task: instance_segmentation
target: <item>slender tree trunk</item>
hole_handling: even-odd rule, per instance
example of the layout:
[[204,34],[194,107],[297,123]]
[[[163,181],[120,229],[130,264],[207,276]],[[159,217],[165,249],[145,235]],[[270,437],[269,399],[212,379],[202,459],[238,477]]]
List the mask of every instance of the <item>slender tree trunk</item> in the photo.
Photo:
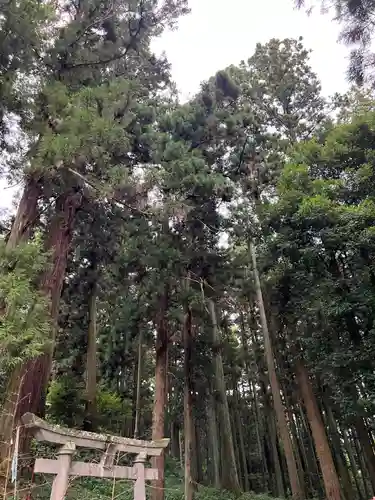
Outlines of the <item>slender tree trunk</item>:
[[174,421],[172,419],[170,426],[170,434],[171,440],[170,449],[172,457],[176,459],[177,460],[179,460],[179,428],[178,424]]
[[288,420],[288,426],[290,430],[290,434],[292,439],[292,444],[301,486],[304,495],[306,498],[305,483],[305,472],[307,472],[307,467],[305,466],[304,455],[299,438],[292,408],[288,400],[287,395],[286,388],[281,385],[281,390],[284,395],[286,407],[286,413]]
[[242,414],[239,396],[237,387],[235,387],[234,390],[235,401],[236,405],[235,410],[235,416],[238,430],[239,450],[240,448],[242,466],[243,474],[243,485],[245,492],[250,490],[249,484],[248,467],[246,453],[244,440],[242,418]]
[[[132,376],[131,378],[133,382],[132,385],[132,395],[131,399],[132,403],[132,409],[130,421],[130,426],[129,433],[125,435],[132,436],[134,436],[135,431],[136,411],[137,386],[137,377],[138,361],[137,363],[133,363]],[[136,351],[133,349],[134,354],[137,350],[138,353],[138,347]]]
[[300,434],[297,420],[295,414],[295,407],[299,408],[299,401],[296,401],[294,396],[295,392],[293,387],[289,386],[286,374],[288,374],[288,366],[284,358],[281,354],[281,345],[278,345],[278,339],[280,341],[276,336],[276,332],[278,331],[275,316],[270,313],[270,319],[271,327],[270,332],[271,344],[274,349],[274,358],[281,374],[285,376],[280,376],[280,384],[281,392],[284,397],[284,401],[289,428],[292,441],[293,450],[299,476],[300,483],[304,497],[307,497],[306,488],[306,478],[310,481],[307,459],[304,445],[300,438]]
[[215,381],[219,404],[218,407],[220,417],[220,421],[223,427],[223,449],[225,460],[223,463],[225,466],[222,471],[222,486],[227,489],[232,491],[239,492],[240,488],[238,477],[231,424],[228,402],[225,384],[223,365],[221,351],[221,340],[216,317],[215,305],[213,301],[209,299],[209,307],[212,321],[213,339],[215,354],[214,360],[215,376]]
[[139,437],[139,433],[141,409],[141,395],[142,373],[142,366],[143,344],[143,332],[141,328],[139,332],[138,347],[138,351],[137,374],[136,400],[135,424],[134,427],[134,437],[137,438]]
[[[192,456],[194,460],[194,465],[192,477],[194,484],[195,489],[197,489],[197,485],[203,483],[203,468],[202,470],[204,460],[202,455],[203,455],[202,449],[203,451],[204,442],[200,432],[201,427],[202,427],[194,416],[194,411],[193,414],[193,429],[192,452]],[[197,402],[195,397],[193,397],[193,408],[197,408]],[[195,394],[195,388],[194,391]]]
[[340,485],[329,444],[321,413],[318,406],[307,371],[301,360],[297,360],[296,365],[296,370],[299,383],[299,387],[302,395],[307,414],[313,437],[317,454],[321,469],[324,483],[327,500],[341,500],[341,494]]
[[[245,367],[249,386],[250,396],[254,401],[254,408],[253,406],[256,427],[255,431],[256,431],[257,444],[259,453],[259,457],[262,465],[262,478],[264,491],[267,487],[267,479],[269,474],[262,446],[262,440],[264,433],[262,427],[262,422],[259,407],[257,392],[256,388],[253,383],[251,375],[251,371],[248,358],[249,352],[248,342],[247,341],[245,331],[245,323],[242,310],[240,313],[241,341],[245,357]],[[262,368],[258,366],[258,374]]]
[[358,475],[358,467],[356,463],[353,451],[353,449],[348,437],[347,432],[344,428],[342,431],[342,435],[344,440],[344,445],[348,456],[353,478],[355,483],[358,494],[358,496],[360,500],[364,500],[364,495],[360,485],[360,483]]
[[[85,430],[94,430],[96,418],[96,403],[97,381],[97,292],[98,288],[97,283],[97,277],[94,275],[89,300],[89,318],[88,335],[87,350],[86,373],[86,405]],[[95,264],[93,267],[93,273],[96,273]]]
[[241,462],[239,446],[238,434],[238,430],[236,414],[236,409],[233,404],[229,404],[229,409],[231,418],[231,422],[233,441],[235,455],[237,472],[238,473],[240,488],[243,489],[243,480],[241,472]]
[[272,454],[275,476],[275,484],[276,488],[275,491],[276,497],[284,497],[285,495],[282,473],[280,461],[277,444],[277,431],[275,423],[274,413],[271,407],[269,397],[265,387],[264,386],[265,395],[264,393],[266,411],[268,418],[268,423],[269,435],[271,443]]
[[285,409],[281,399],[279,382],[277,377],[273,352],[263,300],[263,296],[258,271],[254,244],[250,243],[250,251],[252,260],[256,291],[264,340],[265,355],[269,374],[270,382],[275,410],[277,417],[277,422],[281,440],[283,444],[291,487],[293,500],[300,500],[304,498],[303,490],[299,478],[291,438],[289,432],[285,413]]
[[[45,353],[16,366],[11,374],[2,417],[0,421],[0,438],[2,442],[0,449],[1,463],[9,456],[9,449],[13,433],[14,426],[18,425],[20,417],[27,412],[44,415],[45,394],[51,371],[57,324],[60,298],[65,274],[68,254],[73,234],[73,230],[76,212],[81,203],[81,195],[77,193],[69,193],[60,197],[56,202],[56,214],[51,224],[46,248],[52,252],[52,262],[42,278],[40,287],[50,299],[51,332],[48,348]],[[26,453],[30,438],[24,432],[20,444],[20,450]]]
[[183,433],[181,429],[179,429],[179,452],[180,466],[183,471],[184,469],[184,461],[183,457],[184,453],[184,448]]
[[364,420],[362,417],[355,417],[355,428],[364,454],[366,466],[368,471],[372,487],[372,493],[375,494],[375,456],[370,437],[369,433]]
[[[320,471],[317,457],[316,456],[315,448],[311,434],[311,430],[304,412],[300,404],[299,407],[300,420],[302,424],[301,435],[303,437],[303,430],[308,443],[305,453],[305,458],[308,471],[309,486],[311,492],[317,492],[320,497],[324,497],[324,486],[320,483],[322,482],[316,479],[320,477]],[[304,440],[301,436],[301,441],[304,446]]]
[[370,498],[371,494],[370,489],[370,484],[368,481],[368,473],[366,465],[364,453],[359,441],[358,438],[352,430],[352,440],[356,451],[357,459],[361,473],[362,480],[363,482],[364,492],[366,499]]
[[215,401],[212,391],[208,387],[207,392],[207,401],[206,405],[207,415],[207,432],[209,437],[209,441],[211,450],[211,458],[213,478],[213,483],[215,488],[220,489],[221,484],[220,477],[220,460],[219,439]]
[[191,371],[193,362],[192,357],[192,322],[191,311],[189,307],[186,307],[185,313],[183,333],[184,353],[184,428],[185,450],[184,456],[185,482],[185,500],[193,500],[194,494],[194,486],[192,474],[192,466],[193,458],[192,454],[193,450],[194,429],[193,422],[193,399],[192,394],[193,390],[192,383],[192,375]]
[[[156,440],[164,438],[165,428],[165,410],[167,402],[168,392],[167,382],[168,366],[168,330],[166,314],[168,309],[168,290],[166,286],[164,291],[160,298],[159,311],[157,321],[156,355],[155,364],[155,392],[153,412],[153,416],[152,439]],[[161,456],[153,458],[153,467],[158,469],[159,478],[153,482],[152,496],[152,500],[164,500],[164,471],[165,457],[163,453]]]
[[341,447],[340,437],[337,426],[336,421],[329,403],[329,401],[325,400],[323,402],[324,404],[326,417],[332,441],[333,447],[335,451],[338,469],[343,485],[343,489],[345,493],[346,500],[351,500],[356,498],[353,488],[349,473],[348,467],[342,452]]
[[[259,401],[257,393],[257,389],[252,381],[249,380],[250,389],[253,397],[254,404],[254,408],[256,427],[256,431],[257,445],[260,459],[262,467],[262,480],[263,490],[265,491],[267,487],[269,475],[269,470],[266,459],[264,451],[263,442],[264,434],[265,436],[264,428],[266,424],[265,422],[262,423]],[[263,390],[264,397],[266,398],[266,390],[264,382],[259,382]],[[269,417],[274,419],[273,415]],[[267,377],[264,375],[265,379]]]

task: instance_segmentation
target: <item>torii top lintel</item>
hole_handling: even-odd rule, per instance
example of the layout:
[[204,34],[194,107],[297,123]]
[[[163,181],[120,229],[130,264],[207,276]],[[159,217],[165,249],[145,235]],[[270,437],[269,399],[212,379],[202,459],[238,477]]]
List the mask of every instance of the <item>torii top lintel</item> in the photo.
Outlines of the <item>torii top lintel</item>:
[[36,440],[59,444],[63,445],[69,442],[74,442],[77,447],[106,450],[110,444],[118,452],[123,452],[137,454],[144,452],[149,456],[160,456],[165,448],[168,446],[170,440],[168,438],[152,441],[148,441],[96,433],[67,428],[48,423],[31,413],[27,413],[22,416],[22,421],[25,426],[31,430]]

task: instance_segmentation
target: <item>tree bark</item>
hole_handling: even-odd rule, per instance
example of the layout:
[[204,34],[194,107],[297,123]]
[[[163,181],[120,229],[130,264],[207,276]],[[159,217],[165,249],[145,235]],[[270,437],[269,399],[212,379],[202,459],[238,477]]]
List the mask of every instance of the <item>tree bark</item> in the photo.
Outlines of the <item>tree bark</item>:
[[357,435],[352,431],[351,436],[356,452],[357,457],[357,461],[359,465],[360,475],[362,477],[364,492],[366,499],[370,498],[371,494],[370,487],[371,489],[370,480],[368,483],[368,472],[366,464],[364,453],[360,442]]
[[[267,482],[269,473],[262,445],[263,436],[264,436],[262,421],[259,409],[259,405],[257,393],[257,390],[251,376],[251,371],[248,357],[249,353],[248,342],[246,338],[244,317],[242,311],[240,311],[240,317],[241,339],[242,346],[245,356],[245,363],[244,363],[246,371],[249,388],[249,393],[254,402],[254,406],[252,408],[254,412],[255,422],[255,429],[259,454],[259,458],[262,465],[262,479],[264,492],[267,488]],[[257,377],[261,387],[259,374],[262,370],[263,367],[260,366],[256,360],[258,375]]]
[[10,250],[16,247],[20,242],[25,241],[30,237],[30,233],[38,217],[38,201],[41,195],[42,189],[42,184],[40,180],[37,180],[31,177],[32,178],[27,179],[12,227],[11,232],[8,238],[6,246],[7,250]]
[[213,483],[215,488],[220,489],[221,484],[220,477],[220,460],[219,439],[216,410],[215,403],[215,399],[210,388],[207,388],[207,401],[206,405],[207,415],[207,433],[208,433],[211,452],[212,475]]
[[170,448],[171,456],[177,460],[179,460],[180,456],[179,455],[179,426],[173,419],[170,424],[170,435],[171,441]]
[[[45,394],[50,375],[56,334],[60,299],[66,268],[68,254],[72,238],[76,212],[81,203],[81,194],[73,192],[61,196],[56,202],[56,214],[51,224],[46,247],[52,254],[51,264],[46,271],[39,286],[50,300],[51,331],[48,348],[46,352],[15,367],[11,374],[2,417],[0,421],[0,438],[3,444],[0,449],[0,458],[2,463],[8,457],[13,430],[18,424],[21,416],[27,412],[44,415]],[[20,450],[26,452],[30,440],[25,432],[20,441]]]
[[372,494],[375,494],[375,456],[374,452],[367,427],[363,418],[359,416],[355,418],[355,428],[364,454],[366,466],[368,471],[372,487]]
[[[192,411],[193,418],[192,421],[193,437],[192,441],[191,452],[193,460],[194,467],[192,469],[192,476],[194,488],[197,489],[197,485],[203,482],[203,470],[202,468],[204,460],[202,455],[203,439],[200,434],[200,430],[201,426],[198,423],[194,415],[194,411]],[[195,387],[193,390],[194,397],[193,398],[192,409],[197,409],[197,401],[195,391]]]
[[240,448],[242,466],[243,474],[243,486],[245,491],[249,491],[250,489],[248,471],[248,467],[245,446],[243,431],[242,414],[239,396],[237,387],[237,383],[234,389],[235,405],[235,417],[238,430],[239,450]]
[[312,433],[317,454],[321,469],[327,500],[341,500],[341,495],[340,484],[333,459],[322,417],[317,402],[306,368],[300,359],[296,361],[296,370],[299,386],[306,410],[307,415]]
[[[91,431],[95,429],[96,413],[97,372],[97,292],[98,288],[96,275],[94,276],[89,299],[89,318],[88,335],[87,350],[86,373],[86,401],[85,430]],[[93,273],[96,273],[95,264],[93,267]]]
[[183,471],[184,467],[184,462],[183,457],[184,453],[183,446],[184,448],[183,437],[183,433],[181,429],[179,429],[179,456],[180,466]]
[[136,400],[135,424],[134,427],[134,438],[139,438],[139,429],[141,409],[141,394],[142,374],[142,370],[143,340],[143,332],[141,328],[139,334],[138,347],[138,351],[137,374]]
[[[299,412],[299,419],[301,423],[300,430],[300,440],[305,450],[305,460],[308,473],[308,483],[309,481],[310,492],[315,492],[321,499],[324,495],[324,486],[320,480],[320,470],[311,432],[304,410],[298,402]],[[305,442],[307,439],[307,446],[305,446]]]
[[342,434],[344,442],[344,444],[349,460],[351,470],[354,481],[358,494],[359,499],[362,500],[365,498],[360,485],[360,481],[358,475],[358,467],[356,463],[354,455],[352,446],[349,440],[347,433],[346,429],[342,430]]
[[[168,390],[167,384],[168,364],[168,328],[166,315],[168,307],[168,291],[167,285],[159,300],[159,310],[157,320],[156,355],[155,362],[155,391],[153,411],[152,439],[155,440],[164,438],[165,428],[165,409],[167,404]],[[153,482],[152,497],[153,500],[164,500],[164,472],[165,458],[164,453],[159,457],[153,458],[153,467],[158,469],[159,478]]]
[[192,357],[192,320],[190,307],[186,306],[185,311],[183,333],[184,355],[184,436],[185,444],[184,461],[185,483],[185,500],[193,500],[194,496],[194,486],[192,474],[193,448],[194,431],[193,422],[193,399],[192,394],[193,390],[192,383],[192,375],[191,371],[193,362]]
[[286,408],[286,414],[288,421],[288,426],[290,430],[291,440],[292,438],[292,444],[301,486],[304,496],[307,497],[306,490],[305,479],[307,472],[307,466],[305,460],[304,451],[301,444],[298,434],[293,412],[291,407],[290,400],[288,402],[288,393],[286,390],[285,385],[281,384],[281,391],[284,396]]
[[264,393],[264,400],[266,414],[268,417],[268,426],[269,436],[271,443],[272,455],[274,468],[275,478],[275,495],[280,498],[285,497],[285,494],[283,481],[282,472],[278,450],[277,443],[277,431],[275,423],[274,413],[271,407],[270,400],[267,389],[264,384],[262,384]]
[[215,379],[215,384],[218,398],[218,408],[220,421],[223,427],[223,433],[222,437],[223,443],[223,449],[225,460],[225,466],[222,471],[222,487],[230,491],[239,492],[240,488],[237,470],[230,416],[227,396],[224,375],[223,364],[221,352],[221,341],[220,334],[217,323],[215,307],[213,300],[209,300],[209,307],[212,321],[213,341],[215,353],[214,359]]
[[331,409],[329,401],[325,398],[324,403],[326,418],[330,432],[331,437],[334,450],[335,450],[337,465],[338,469],[342,482],[346,500],[353,500],[356,496],[354,492],[352,482],[350,477],[347,463],[343,454],[340,440],[340,436],[338,430],[335,418]]
[[266,317],[262,291],[257,266],[255,248],[252,242],[250,245],[250,250],[253,266],[256,292],[259,309],[264,340],[265,355],[268,369],[271,388],[274,406],[277,418],[277,422],[281,440],[283,444],[291,487],[293,500],[302,500],[304,497],[303,490],[299,478],[291,438],[289,432],[285,413],[285,409],[281,399],[279,382],[277,377],[273,351]]

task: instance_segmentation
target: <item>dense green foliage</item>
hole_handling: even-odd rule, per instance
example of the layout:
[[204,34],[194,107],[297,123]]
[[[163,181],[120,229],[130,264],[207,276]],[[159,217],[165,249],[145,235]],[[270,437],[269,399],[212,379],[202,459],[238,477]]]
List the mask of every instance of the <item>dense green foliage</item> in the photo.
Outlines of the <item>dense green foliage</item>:
[[[373,91],[353,87],[347,95],[324,98],[302,39],[273,40],[257,45],[247,61],[223,69],[201,84],[199,92],[185,104],[178,101],[167,60],[152,53],[149,42],[189,10],[184,0],[70,1],[50,4],[30,1],[1,3],[0,34],[1,151],[8,177],[25,185],[16,216],[2,221],[0,247],[0,386],[2,390],[0,424],[1,487],[7,486],[6,465],[11,457],[14,431],[23,412],[38,412],[49,421],[74,428],[148,439],[170,437],[165,480],[148,487],[153,500],[225,498],[257,499],[276,498],[343,500],[368,500],[375,492],[375,263],[375,116]],[[69,498],[131,497],[129,485],[85,479],[70,487]],[[49,488],[22,468],[22,480],[37,498],[48,498]],[[52,450],[24,439],[20,461]],[[80,452],[83,459],[98,460],[91,452]],[[9,140],[16,123],[17,139]]]

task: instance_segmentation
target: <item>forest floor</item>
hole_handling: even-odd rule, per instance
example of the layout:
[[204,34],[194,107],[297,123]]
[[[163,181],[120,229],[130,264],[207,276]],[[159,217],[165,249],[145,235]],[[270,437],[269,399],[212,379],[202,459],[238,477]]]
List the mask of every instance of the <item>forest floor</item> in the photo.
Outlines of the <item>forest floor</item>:
[[[119,480],[114,483],[112,480],[87,478],[73,479],[69,488],[66,500],[133,500],[133,482],[127,480],[123,481]],[[195,498],[197,500],[278,500],[265,495],[257,495],[249,493],[245,493],[238,497],[227,491],[203,486],[199,486]],[[184,484],[183,475],[181,469],[169,463],[167,467],[166,476],[166,500],[183,500],[184,496]],[[42,481],[36,481],[31,489],[31,498],[41,500],[49,500],[50,496],[52,477],[46,478],[45,476]],[[151,492],[151,485],[147,489],[147,497]]]

